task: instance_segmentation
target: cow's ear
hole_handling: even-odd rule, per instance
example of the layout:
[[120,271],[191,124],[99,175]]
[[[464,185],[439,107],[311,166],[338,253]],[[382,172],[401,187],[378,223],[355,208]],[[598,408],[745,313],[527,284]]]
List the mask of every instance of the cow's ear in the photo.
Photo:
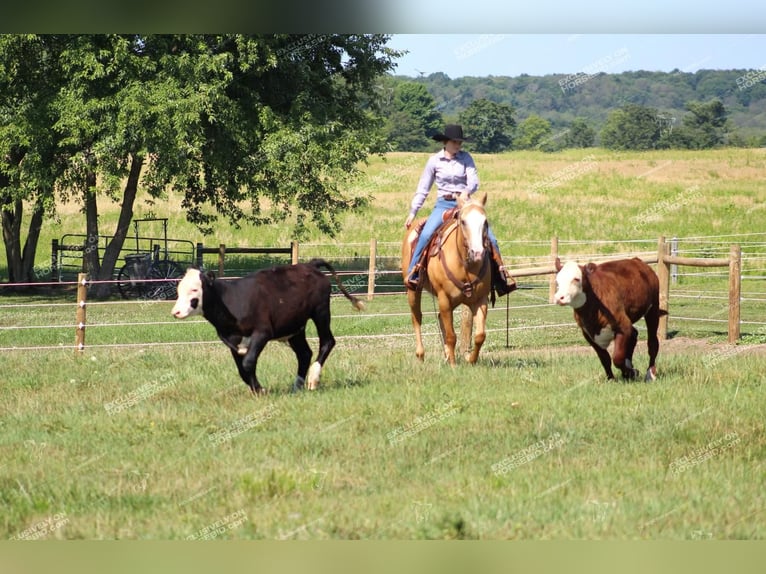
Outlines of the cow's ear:
[[597,268],[597,264],[592,262],[589,262],[584,268],[585,272],[589,275],[595,272]]
[[554,266],[557,273],[562,269],[562,266],[560,258],[557,256],[555,259]]
[[212,284],[215,279],[215,275],[212,271],[208,271],[205,273],[201,273],[201,277],[203,281],[206,285],[208,285]]

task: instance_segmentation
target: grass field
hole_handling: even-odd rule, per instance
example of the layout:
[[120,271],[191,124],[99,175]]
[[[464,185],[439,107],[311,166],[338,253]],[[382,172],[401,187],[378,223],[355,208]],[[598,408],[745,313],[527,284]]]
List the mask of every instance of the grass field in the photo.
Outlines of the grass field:
[[[605,382],[597,358],[575,329],[570,310],[547,305],[547,284],[530,280],[490,312],[489,336],[477,366],[443,364],[431,302],[425,301],[426,360],[418,364],[403,295],[377,297],[358,314],[341,298],[333,299],[333,328],[339,343],[329,358],[319,392],[289,393],[296,363],[287,346],[271,342],[259,361],[259,377],[270,393],[255,400],[237,376],[229,354],[205,321],[172,322],[169,303],[102,301],[89,304],[86,352],[77,357],[69,348],[74,338],[74,296],[0,294],[0,345],[4,368],[0,405],[0,539],[761,539],[766,536],[764,392],[766,315],[758,257],[749,261],[741,343],[726,345],[725,324],[673,320],[674,315],[724,319],[728,301],[706,297],[726,290],[726,278],[686,275],[671,295],[671,338],[661,344],[656,383]],[[508,258],[520,266],[549,249],[550,236],[560,236],[564,253],[627,252],[639,238],[651,249],[659,235],[689,238],[763,233],[765,150],[731,150],[613,155],[598,149],[554,155],[523,153],[477,157],[484,187],[490,194],[490,218]],[[301,251],[308,257],[330,251],[332,261],[353,243],[360,252],[373,236],[395,252],[411,194],[426,156],[403,154],[373,161],[355,193],[376,195],[368,213],[349,215],[337,242],[315,237]],[[285,245],[290,232],[274,228],[235,231],[223,226],[212,244]],[[61,219],[47,228],[42,241],[82,230],[82,217],[73,206],[62,206]],[[166,207],[172,236],[198,240],[170,197]],[[715,253],[719,242],[689,242],[687,248]],[[637,368],[646,367],[645,338],[641,323]],[[114,209],[102,209],[104,226],[114,219]],[[13,347],[43,346],[43,350],[8,350]]]

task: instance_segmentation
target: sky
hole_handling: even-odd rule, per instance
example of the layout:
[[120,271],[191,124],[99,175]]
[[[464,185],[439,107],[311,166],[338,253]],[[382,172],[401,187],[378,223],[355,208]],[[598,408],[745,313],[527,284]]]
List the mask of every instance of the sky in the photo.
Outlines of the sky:
[[410,51],[407,55],[396,59],[395,75],[415,77],[441,72],[453,79],[466,76],[505,76],[589,73],[615,73],[640,70],[670,72],[677,70],[684,72],[695,72],[700,69],[739,69],[766,70],[766,34],[529,34],[475,33],[471,34],[394,34],[387,44],[390,48]]

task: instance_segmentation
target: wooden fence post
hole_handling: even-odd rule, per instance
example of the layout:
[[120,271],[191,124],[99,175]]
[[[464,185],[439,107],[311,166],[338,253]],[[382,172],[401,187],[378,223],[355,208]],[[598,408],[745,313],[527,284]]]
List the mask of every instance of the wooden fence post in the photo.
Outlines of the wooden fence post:
[[[554,273],[550,275],[549,282],[549,303],[553,304],[555,302],[556,284],[556,274]],[[559,254],[558,251],[558,237],[554,236],[551,240],[551,263],[555,266],[555,261]]]
[[297,241],[292,241],[291,244],[291,262],[293,265],[297,264],[299,260],[299,256],[298,243]]
[[219,277],[224,277],[224,268],[225,270],[224,263],[225,259],[226,247],[224,243],[219,244],[218,259],[218,273]]
[[53,238],[51,246],[51,281],[58,280],[58,256],[59,244],[58,239]]
[[[665,241],[665,237],[661,236],[658,241],[657,260],[657,274],[659,281],[659,306],[661,310],[668,311],[670,278],[670,272],[669,265],[665,259],[668,254],[668,246]],[[659,321],[658,338],[661,340],[666,340],[668,327],[668,315],[662,315]]]
[[371,238],[370,243],[370,254],[368,270],[368,287],[367,300],[372,301],[374,297],[376,274],[376,265],[377,243],[376,238]]
[[739,245],[731,245],[730,250],[729,275],[729,303],[728,326],[728,343],[735,343],[740,337],[740,311],[741,289],[741,249]]
[[196,258],[195,260],[197,269],[202,269],[203,263],[203,251],[204,247],[202,242],[198,242],[196,250]]
[[76,322],[75,345],[75,354],[79,356],[83,354],[85,341],[86,313],[87,289],[87,274],[83,273],[78,273],[77,301]]

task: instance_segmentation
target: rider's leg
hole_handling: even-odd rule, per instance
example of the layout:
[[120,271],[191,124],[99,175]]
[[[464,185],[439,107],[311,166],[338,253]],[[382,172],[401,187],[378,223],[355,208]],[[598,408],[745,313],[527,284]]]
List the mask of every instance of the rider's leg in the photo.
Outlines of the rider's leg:
[[491,227],[488,227],[488,235],[492,248],[492,282],[496,292],[500,296],[506,295],[517,288],[516,281],[507,271],[503,262],[498,243]]
[[444,200],[438,199],[433,210],[427,219],[421,231],[408,267],[406,283],[409,288],[416,289],[419,281],[419,273],[420,269],[419,262],[423,253],[433,234],[441,224],[443,220],[443,214],[446,210],[456,206],[454,201],[449,202]]

